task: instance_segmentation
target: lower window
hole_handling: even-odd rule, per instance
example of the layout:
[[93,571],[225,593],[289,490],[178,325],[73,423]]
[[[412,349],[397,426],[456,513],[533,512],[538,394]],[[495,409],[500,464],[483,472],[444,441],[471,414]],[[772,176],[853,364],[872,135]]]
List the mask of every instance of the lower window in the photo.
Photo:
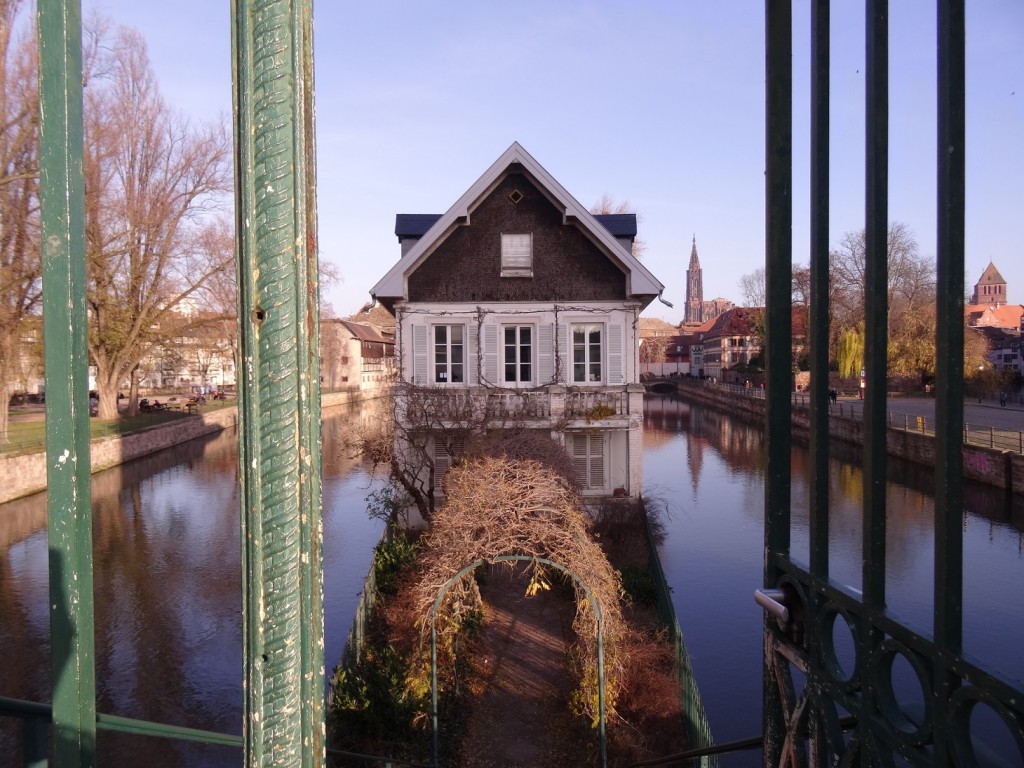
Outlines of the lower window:
[[602,379],[602,361],[601,356],[602,324],[588,324],[586,325],[572,325],[573,383],[600,383]]
[[463,383],[465,362],[464,349],[464,325],[435,325],[434,330],[434,383]]
[[570,441],[569,448],[573,463],[576,482],[584,490],[606,489],[605,454],[605,434],[598,432],[579,432],[567,434]]
[[504,363],[504,383],[532,383],[532,326],[505,325],[503,329]]

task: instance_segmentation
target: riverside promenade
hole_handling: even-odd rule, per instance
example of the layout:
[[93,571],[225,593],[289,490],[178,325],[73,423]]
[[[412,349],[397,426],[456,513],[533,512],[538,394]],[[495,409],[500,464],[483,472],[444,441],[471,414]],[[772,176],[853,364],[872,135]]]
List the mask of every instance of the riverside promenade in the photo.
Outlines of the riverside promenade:
[[[1000,406],[999,402],[964,400],[963,455],[964,477],[1016,493],[1024,493],[1024,409],[1019,405]],[[889,454],[925,466],[935,466],[935,402],[933,398],[892,396],[887,400],[887,449]],[[761,423],[764,416],[764,392],[760,389],[683,379],[671,381],[681,397],[693,399]],[[864,444],[863,400],[847,396],[830,405],[829,432],[832,438],[856,444]],[[809,394],[802,392],[792,392],[794,436],[806,436],[809,428]]]

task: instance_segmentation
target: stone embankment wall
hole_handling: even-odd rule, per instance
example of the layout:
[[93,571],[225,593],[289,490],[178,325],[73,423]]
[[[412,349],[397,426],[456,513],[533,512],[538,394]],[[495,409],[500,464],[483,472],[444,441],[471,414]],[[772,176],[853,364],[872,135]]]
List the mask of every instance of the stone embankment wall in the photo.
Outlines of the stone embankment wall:
[[[964,477],[1018,493],[1024,493],[1024,454],[975,445],[965,444],[963,448]],[[712,405],[730,413],[763,423],[765,401],[757,397],[738,396],[731,391],[714,387],[680,386],[679,393],[687,397]],[[888,454],[919,464],[933,467],[935,463],[935,438],[931,435],[889,427],[887,437]],[[862,446],[864,438],[862,421],[833,414],[829,420],[831,437]],[[807,410],[794,407],[793,416],[794,436],[807,440],[809,428],[809,415]]]
[[[238,425],[237,407],[213,410],[189,416],[127,435],[94,440],[90,446],[91,468],[94,473],[218,431]],[[46,456],[45,451],[20,455],[0,455],[0,504],[44,490],[46,486]],[[358,392],[334,392],[322,394],[322,407],[326,409],[348,404],[368,395]]]

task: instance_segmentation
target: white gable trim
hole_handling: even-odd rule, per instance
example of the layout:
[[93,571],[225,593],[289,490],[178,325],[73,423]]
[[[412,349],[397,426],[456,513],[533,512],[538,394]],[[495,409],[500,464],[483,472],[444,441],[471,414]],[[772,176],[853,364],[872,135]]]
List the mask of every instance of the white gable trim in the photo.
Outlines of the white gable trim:
[[660,294],[664,287],[634,256],[539,164],[518,142],[514,142],[459,199],[389,271],[370,291],[375,298],[385,297],[399,299],[408,299],[407,277],[460,223],[468,222],[472,208],[494,188],[512,166],[517,164],[537,182],[554,203],[563,208],[563,222],[577,221],[588,235],[615,259],[625,271],[627,280],[626,290],[628,296],[655,296]]

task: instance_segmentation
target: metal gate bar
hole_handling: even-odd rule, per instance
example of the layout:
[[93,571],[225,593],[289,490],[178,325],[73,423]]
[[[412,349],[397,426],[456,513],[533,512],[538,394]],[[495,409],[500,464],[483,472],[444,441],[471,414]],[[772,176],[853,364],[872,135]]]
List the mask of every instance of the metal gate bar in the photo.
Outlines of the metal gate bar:
[[92,547],[91,474],[89,435],[84,178],[81,20],[79,2],[39,0],[37,7],[40,71],[40,188],[45,364],[47,488],[51,657],[53,688],[53,751],[55,766],[94,766],[96,737]]
[[[792,407],[787,377],[792,360],[789,337],[791,240],[791,6],[789,0],[766,0],[766,184],[767,362],[769,374],[766,409],[767,453],[764,584],[756,598],[767,610],[764,628],[764,764],[793,766],[868,765],[905,764],[917,766],[978,765],[974,713],[980,705],[1001,722],[1024,760],[1024,693],[1019,684],[963,657],[963,371],[965,71],[964,0],[938,0],[937,45],[937,331],[934,613],[930,636],[902,624],[886,607],[886,398],[888,321],[888,3],[884,0],[866,0],[865,335],[866,400],[864,406],[862,591],[833,583],[829,578],[827,405],[825,398],[828,332],[828,0],[815,0],[811,7],[811,253],[812,287],[810,335],[812,345],[810,570],[792,561],[790,550],[789,428]],[[893,675],[897,660],[911,670],[921,687],[924,712],[907,714]],[[851,669],[838,658],[833,634],[841,623],[849,628],[855,655]],[[842,733],[843,712],[856,716],[856,732],[848,737]],[[795,668],[803,677],[803,686],[796,684]]]

